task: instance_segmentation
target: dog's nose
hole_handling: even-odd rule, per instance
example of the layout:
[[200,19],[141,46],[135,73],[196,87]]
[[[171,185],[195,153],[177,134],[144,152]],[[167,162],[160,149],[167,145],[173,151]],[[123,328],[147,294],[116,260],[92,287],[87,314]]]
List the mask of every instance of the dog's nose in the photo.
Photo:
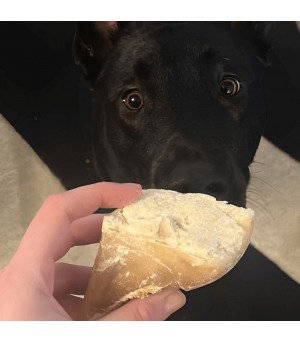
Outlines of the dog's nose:
[[207,181],[207,183],[203,183],[200,187],[197,188],[197,192],[207,194],[213,196],[216,200],[221,201],[226,201],[231,204],[242,207],[245,207],[245,187],[239,183],[235,178],[234,182],[230,182],[230,179],[225,177],[221,181],[218,176],[214,181],[212,176],[212,179]]
[[204,183],[203,188],[203,193],[210,195],[214,197],[218,200],[222,200],[228,191],[228,184],[225,183],[225,181],[221,181],[217,180],[218,181],[209,181],[206,186]]
[[[201,193],[211,195],[219,201],[225,200],[228,201],[227,199],[231,191],[231,187],[228,176],[224,175],[220,175],[219,173],[212,173],[203,175],[202,173],[199,173],[198,177],[190,178],[182,184],[183,188],[188,193]],[[185,187],[184,186],[185,183]]]
[[224,153],[219,155],[215,159],[211,158],[206,160],[195,157],[181,160],[174,163],[162,163],[156,173],[155,188],[169,189],[183,193],[200,193],[207,194],[214,197],[219,201],[225,201],[236,206],[245,207],[247,180],[246,175],[235,163],[228,154]]
[[245,207],[245,198],[247,182],[240,172],[235,172],[231,169],[223,169],[219,171],[203,168],[193,168],[184,169],[184,170],[176,168],[169,174],[169,178],[165,178],[165,182],[161,182],[155,187],[169,189],[183,193],[200,193],[212,196],[219,201],[226,201],[231,204],[242,207]]
[[[232,180],[227,176],[220,177],[220,175],[216,174],[212,174],[207,177],[203,177],[188,183],[184,185],[182,189],[185,193],[201,193],[213,196],[216,200],[221,201],[225,201],[236,206],[245,207],[245,192],[246,188],[241,184],[238,181],[236,177]],[[179,186],[178,191],[181,191]]]

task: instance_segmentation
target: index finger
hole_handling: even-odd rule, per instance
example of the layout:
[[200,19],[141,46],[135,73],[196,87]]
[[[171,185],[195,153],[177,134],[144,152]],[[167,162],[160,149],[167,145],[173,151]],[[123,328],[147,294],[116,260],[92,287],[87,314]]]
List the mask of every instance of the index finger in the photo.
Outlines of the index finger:
[[29,264],[33,267],[37,263],[40,267],[43,262],[49,261],[55,261],[61,257],[61,253],[68,251],[72,245],[72,235],[70,230],[70,226],[73,221],[91,214],[101,207],[108,208],[121,207],[129,204],[138,198],[141,192],[141,186],[137,184],[120,184],[114,183],[103,182],[77,188],[66,192],[54,194],[48,197],[31,223],[26,233],[14,258],[20,264]]

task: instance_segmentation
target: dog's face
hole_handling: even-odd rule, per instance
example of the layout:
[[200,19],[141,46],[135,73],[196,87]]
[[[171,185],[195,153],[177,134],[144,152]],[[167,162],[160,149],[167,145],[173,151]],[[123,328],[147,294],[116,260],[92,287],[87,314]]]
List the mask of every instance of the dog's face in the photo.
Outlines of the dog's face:
[[108,23],[88,28],[88,24],[78,26],[74,41],[75,60],[83,66],[86,76],[90,78],[94,96],[94,108],[92,134],[94,164],[101,180],[121,182],[138,182],[145,188],[162,188],[185,192],[205,193],[239,206],[245,206],[245,195],[249,177],[249,167],[259,143],[264,124],[264,109],[259,87],[261,68],[257,55],[262,59],[268,48],[262,44],[257,44],[227,23],[192,22],[188,23],[127,23],[123,27]]

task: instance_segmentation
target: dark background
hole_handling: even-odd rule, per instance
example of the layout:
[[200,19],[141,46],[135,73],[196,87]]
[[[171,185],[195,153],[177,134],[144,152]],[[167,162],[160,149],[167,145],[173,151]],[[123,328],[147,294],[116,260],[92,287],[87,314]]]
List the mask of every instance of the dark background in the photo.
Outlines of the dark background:
[[[50,168],[63,182],[67,189],[98,181],[93,172],[87,144],[87,127],[91,109],[91,98],[88,85],[82,78],[80,69],[75,65],[72,55],[72,42],[74,31],[74,22],[0,22],[0,111]],[[300,320],[300,286],[283,273],[271,262],[250,246],[242,259],[235,268],[222,278],[212,284],[187,293],[187,304],[182,309],[171,316],[170,320]],[[300,161],[300,35],[294,22],[276,22],[276,26],[270,33],[269,39],[273,49],[271,57],[272,65],[266,68],[262,84],[265,99],[267,122],[264,135],[273,143],[296,159]]]

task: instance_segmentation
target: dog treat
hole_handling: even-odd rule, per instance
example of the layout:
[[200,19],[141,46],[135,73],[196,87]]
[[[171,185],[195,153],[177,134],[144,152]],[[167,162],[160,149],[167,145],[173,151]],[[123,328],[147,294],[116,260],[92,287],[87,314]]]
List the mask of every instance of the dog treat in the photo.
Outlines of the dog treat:
[[78,320],[96,320],[114,310],[129,300],[135,298],[143,298],[166,289],[172,288],[181,289],[188,291],[210,283],[220,278],[235,266],[244,253],[250,241],[254,212],[250,209],[239,208],[204,194],[183,194],[167,190],[143,190],[140,198],[128,206],[116,210],[110,215],[104,218],[100,245],[83,303],[78,316]]

